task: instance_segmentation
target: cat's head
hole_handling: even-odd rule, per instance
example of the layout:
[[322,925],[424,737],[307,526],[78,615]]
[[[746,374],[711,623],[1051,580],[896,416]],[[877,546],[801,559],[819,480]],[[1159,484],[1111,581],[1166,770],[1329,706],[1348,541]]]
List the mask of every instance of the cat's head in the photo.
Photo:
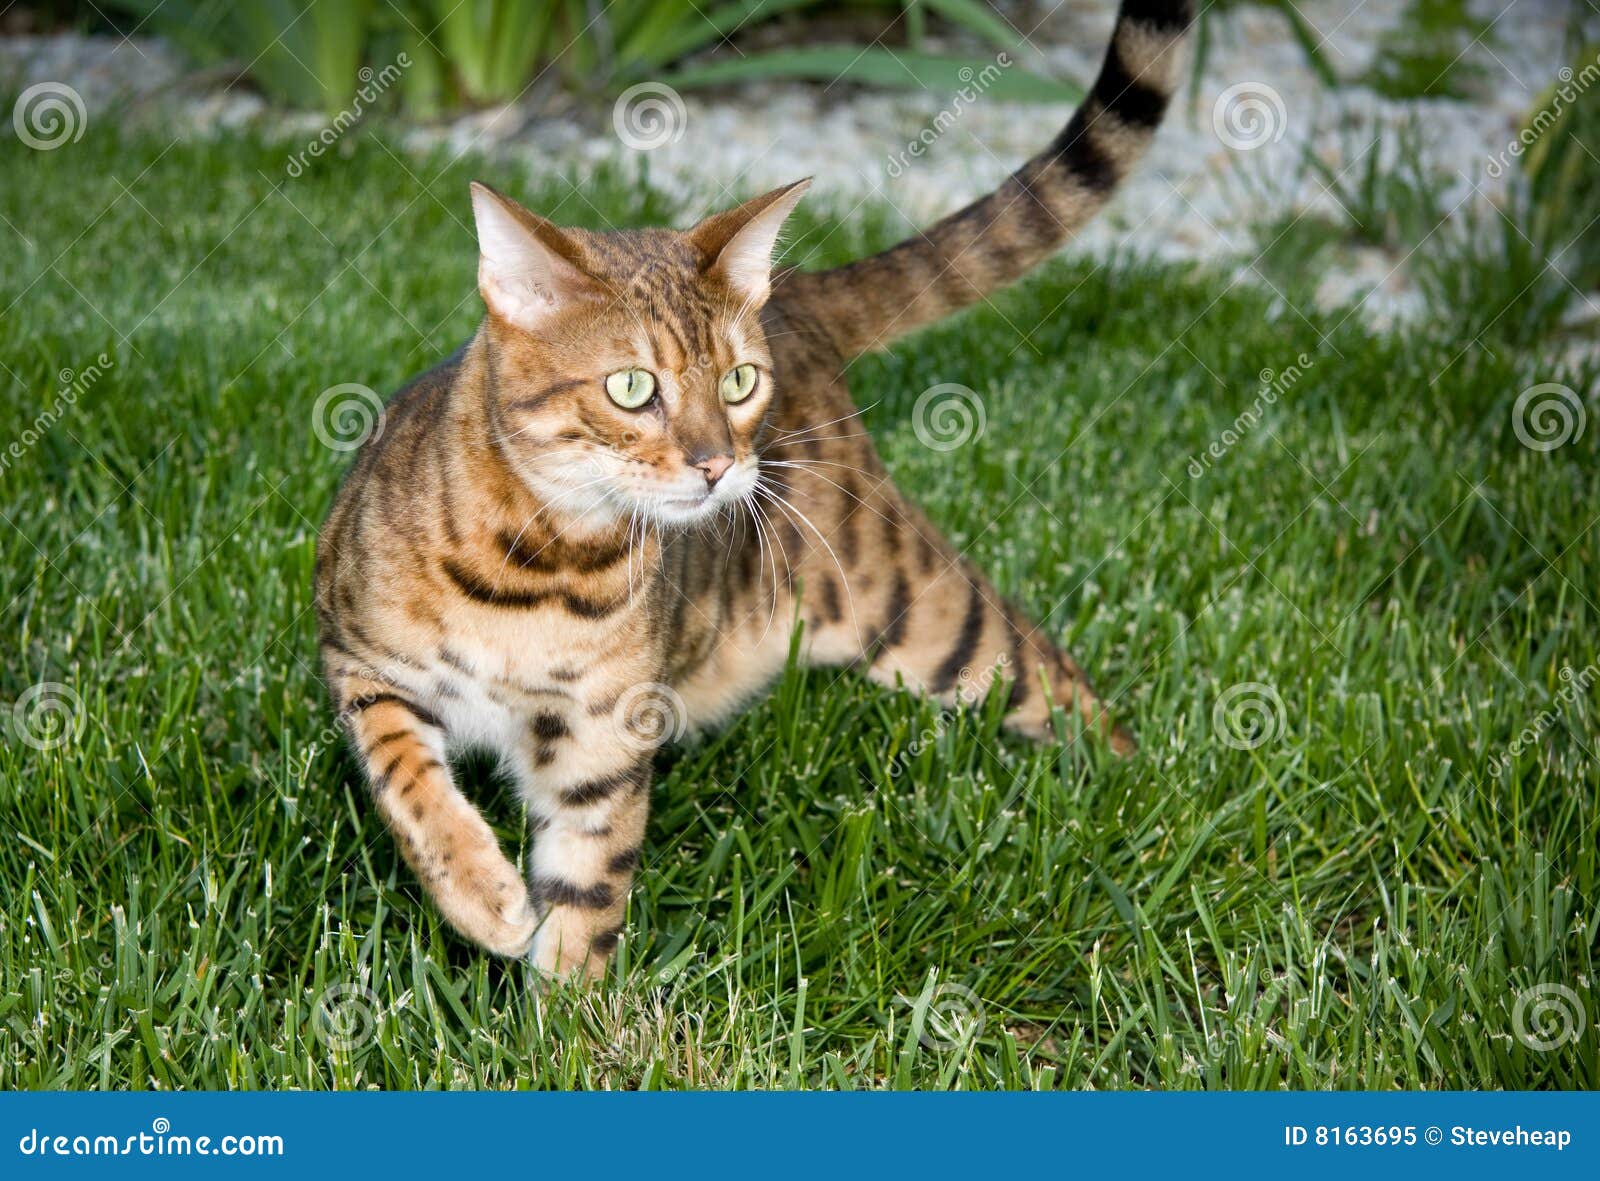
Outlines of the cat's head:
[[635,513],[661,524],[693,524],[752,494],[757,480],[756,442],[775,393],[771,358],[759,314],[770,293],[771,259],[781,226],[810,183],[803,180],[706,219],[687,231],[645,230],[599,233],[560,228],[479,183],[471,187],[480,251],[479,288],[487,307],[491,429],[510,463],[533,491],[555,507],[577,514],[628,519]]

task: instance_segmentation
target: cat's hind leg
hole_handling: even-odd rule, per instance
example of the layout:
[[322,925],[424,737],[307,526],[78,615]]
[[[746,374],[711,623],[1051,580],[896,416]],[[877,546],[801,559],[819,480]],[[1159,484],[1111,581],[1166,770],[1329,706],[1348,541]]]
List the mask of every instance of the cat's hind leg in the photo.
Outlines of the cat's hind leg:
[[1082,669],[975,570],[961,561],[950,561],[903,598],[892,590],[884,611],[899,621],[879,630],[877,644],[862,653],[870,677],[886,684],[901,682],[947,703],[974,704],[982,699],[997,676],[1011,681],[1005,725],[1036,740],[1053,737],[1052,709],[1060,709],[1090,733],[1103,735],[1117,754],[1128,754],[1137,748],[1133,738],[1123,727],[1116,725]]
[[1129,754],[1137,747],[1129,731],[1115,724],[1082,669],[976,570],[885,479],[850,489],[851,502],[837,528],[832,554],[805,554],[804,614],[815,637],[811,650],[814,660],[861,665],[872,679],[888,685],[900,684],[949,704],[981,701],[997,675],[1011,680],[1007,727],[1039,740],[1053,737],[1052,710],[1061,709],[1087,732],[1103,735],[1116,753]]

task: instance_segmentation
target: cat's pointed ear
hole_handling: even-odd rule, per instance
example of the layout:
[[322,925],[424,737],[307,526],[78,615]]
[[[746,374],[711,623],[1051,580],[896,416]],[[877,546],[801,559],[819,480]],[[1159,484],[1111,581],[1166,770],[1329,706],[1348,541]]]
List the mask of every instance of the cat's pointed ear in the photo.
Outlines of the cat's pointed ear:
[[581,268],[578,249],[559,228],[477,181],[470,184],[480,254],[479,290],[490,311],[525,331],[536,332],[558,311],[573,304],[605,297],[602,285]]
[[753,199],[733,209],[710,216],[689,231],[689,236],[701,251],[708,273],[716,274],[751,304],[762,304],[769,296],[772,257],[780,229],[812,182],[807,178]]

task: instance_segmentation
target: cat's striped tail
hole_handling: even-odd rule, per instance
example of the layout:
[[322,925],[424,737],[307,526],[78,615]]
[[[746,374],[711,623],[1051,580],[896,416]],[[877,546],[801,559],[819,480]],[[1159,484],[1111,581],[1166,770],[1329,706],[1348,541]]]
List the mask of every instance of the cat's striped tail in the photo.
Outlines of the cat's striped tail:
[[1048,147],[1011,175],[997,190],[882,253],[824,272],[791,272],[779,283],[780,300],[803,307],[823,325],[845,358],[888,344],[899,336],[929,324],[1018,279],[1053,252],[1101,208],[1146,149],[1180,81],[1183,45],[1193,18],[1192,0],[1123,0],[1101,72],[1081,105]]

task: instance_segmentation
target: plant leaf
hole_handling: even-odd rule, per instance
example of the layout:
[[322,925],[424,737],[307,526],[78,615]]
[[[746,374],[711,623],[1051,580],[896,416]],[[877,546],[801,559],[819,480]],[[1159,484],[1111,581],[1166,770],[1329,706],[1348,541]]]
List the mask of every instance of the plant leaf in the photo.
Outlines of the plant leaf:
[[774,78],[797,78],[828,82],[839,81],[952,94],[966,87],[978,87],[981,93],[1000,100],[1067,103],[1081,100],[1084,90],[1072,84],[1034,74],[1014,65],[1004,69],[994,63],[883,48],[858,49],[843,46],[777,51],[747,55],[738,59],[709,63],[673,72],[666,80],[686,88]]
[[974,0],[921,0],[926,6],[952,22],[967,28],[1002,48],[1016,47],[1022,39],[1017,30],[987,6]]

